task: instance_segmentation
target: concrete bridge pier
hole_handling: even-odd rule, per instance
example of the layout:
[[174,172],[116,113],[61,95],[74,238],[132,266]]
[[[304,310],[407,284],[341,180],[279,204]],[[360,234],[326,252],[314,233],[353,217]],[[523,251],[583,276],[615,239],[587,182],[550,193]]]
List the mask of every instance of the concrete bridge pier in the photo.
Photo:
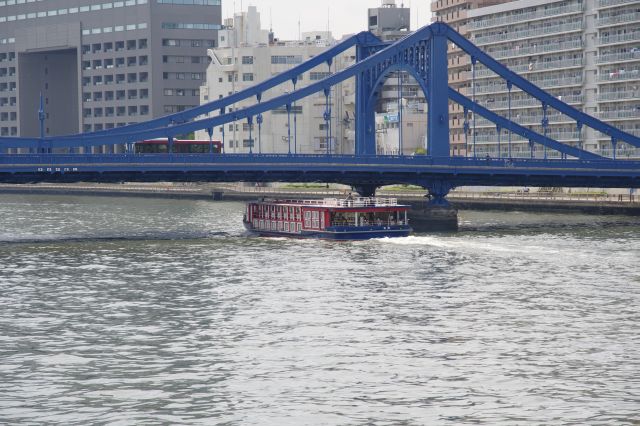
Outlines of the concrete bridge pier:
[[411,204],[412,208],[409,214],[410,224],[415,232],[454,232],[458,230],[458,211],[450,204],[446,198],[447,195],[453,187],[449,182],[443,181],[431,181],[425,182],[419,184],[429,191],[424,201],[412,202]]
[[363,184],[359,185],[356,185],[352,187],[361,197],[375,197],[375,195],[378,185],[372,184]]

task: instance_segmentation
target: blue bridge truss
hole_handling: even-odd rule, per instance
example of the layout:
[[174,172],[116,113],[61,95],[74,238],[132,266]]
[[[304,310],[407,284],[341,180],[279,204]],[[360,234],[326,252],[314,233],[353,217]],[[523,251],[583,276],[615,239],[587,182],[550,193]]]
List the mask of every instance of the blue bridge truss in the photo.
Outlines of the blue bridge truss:
[[[31,182],[193,181],[241,181],[334,182],[352,185],[364,195],[372,194],[378,186],[392,184],[416,184],[428,189],[436,202],[443,202],[450,189],[464,185],[515,185],[593,187],[640,187],[640,162],[615,158],[620,144],[640,148],[640,138],[582,112],[541,89],[496,61],[444,23],[438,22],[424,27],[392,44],[384,43],[370,33],[364,32],[349,38],[302,64],[247,89],[188,110],[144,122],[107,130],[75,135],[33,138],[0,137],[0,181],[19,183]],[[167,138],[170,148],[175,137],[205,129],[211,138],[215,127],[240,121],[261,126],[264,112],[285,107],[289,117],[295,101],[323,92],[327,100],[325,119],[330,130],[332,118],[328,98],[332,87],[350,78],[356,79],[355,151],[350,155],[337,155],[330,152],[324,155],[284,154],[212,154],[136,154],[130,148],[135,142],[156,138]],[[384,83],[393,74],[401,71],[410,74],[420,86],[428,103],[426,155],[404,156],[376,155],[375,110]],[[511,120],[511,105],[505,118],[449,86],[447,51],[450,42],[456,45],[470,56],[475,79],[475,66],[480,63],[502,78],[511,100],[512,90],[517,89],[540,101],[542,134]],[[475,132],[472,132],[473,143],[464,156],[451,156],[449,140],[449,102],[460,104],[464,109],[465,133],[469,133],[469,113],[494,122],[498,135],[508,131],[509,156],[495,158],[476,158],[475,153]],[[587,126],[610,138],[613,156],[608,158],[572,145],[561,143],[547,136],[549,110],[561,113],[574,121],[578,132]],[[322,64],[331,65],[338,55],[355,46],[356,63],[321,80],[280,96],[264,99],[262,94],[282,84],[296,84],[300,75]],[[510,154],[512,133],[529,141],[531,158],[513,158]],[[91,147],[119,145],[128,146],[127,154],[89,154]],[[231,109],[232,105],[242,101],[251,105],[241,109]],[[540,146],[544,151],[543,159],[533,154]]]

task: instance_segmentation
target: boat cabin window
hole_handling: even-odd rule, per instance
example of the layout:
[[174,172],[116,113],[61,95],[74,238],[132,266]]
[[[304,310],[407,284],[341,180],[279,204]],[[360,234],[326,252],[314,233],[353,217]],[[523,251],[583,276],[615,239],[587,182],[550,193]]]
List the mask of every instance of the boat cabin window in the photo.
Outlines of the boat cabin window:
[[332,212],[330,216],[331,226],[355,226],[355,212]]
[[358,219],[356,224],[356,213],[352,212],[332,212],[330,216],[331,226],[380,226],[405,225],[404,212],[395,211],[391,212],[376,212],[358,213],[357,215]]
[[304,216],[304,224],[305,228],[311,228],[311,212],[309,211],[305,211]]

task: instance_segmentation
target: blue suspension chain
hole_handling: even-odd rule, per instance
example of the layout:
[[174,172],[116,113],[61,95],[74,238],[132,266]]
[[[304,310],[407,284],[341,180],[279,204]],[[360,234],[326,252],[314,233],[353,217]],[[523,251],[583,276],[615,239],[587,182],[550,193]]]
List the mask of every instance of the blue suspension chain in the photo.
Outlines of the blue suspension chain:
[[213,127],[206,128],[209,139],[209,154],[213,154]]
[[287,130],[288,134],[287,138],[288,142],[288,155],[291,155],[291,104],[287,102],[286,106],[287,114]]
[[[543,111],[542,126],[543,130],[543,134],[546,138],[547,137],[548,127],[549,122],[547,113],[548,107],[544,102],[542,105]],[[544,145],[543,150],[543,154],[545,161],[547,158],[547,147],[548,146]]]
[[[577,124],[578,142],[578,147],[579,149],[583,149],[582,138],[582,128],[583,124],[582,123],[578,121]],[[566,155],[565,156],[566,158]]]
[[469,124],[468,115],[469,111],[465,106],[463,110],[464,112],[464,122],[463,126],[465,143],[465,158],[469,158],[469,145],[468,140]]
[[[297,154],[297,122],[296,105],[296,101],[294,101],[293,105],[293,109],[294,119],[293,117],[294,125],[294,154]],[[297,77],[292,78],[293,88],[294,93],[296,90],[297,81]]]
[[[223,124],[221,128],[222,144],[221,149],[221,153],[225,153],[226,149],[225,140],[225,124]],[[220,115],[224,115],[225,111],[225,109],[224,107],[220,109]]]
[[[326,128],[326,152],[329,156],[332,148],[330,147],[332,134],[331,127],[331,110],[329,100],[331,89],[330,87],[324,89],[325,99],[325,109],[324,116]],[[329,75],[331,73],[332,59],[329,59],[327,62]]]
[[473,132],[472,136],[473,144],[473,158],[476,159],[476,118],[475,107],[476,97],[475,90],[476,92],[475,81],[475,68],[476,58],[472,56],[471,58],[472,66],[472,99],[474,103],[474,107],[472,113],[472,122]]
[[[512,116],[511,109],[511,103],[512,87],[512,83],[509,81],[507,81],[508,95],[508,119],[510,123],[511,121]],[[508,131],[508,158],[511,159],[512,157],[512,132],[510,128]]]
[[326,154],[329,155],[330,151],[329,145],[330,143],[330,119],[329,96],[330,89],[326,88],[324,89],[325,101],[325,109],[323,117],[325,121],[326,133]]
[[247,120],[249,131],[249,154],[253,154],[253,138],[252,134],[253,124],[253,117],[248,115]]
[[[263,122],[263,118],[262,113],[259,113],[256,118],[256,120],[258,124],[258,153],[261,154],[261,127]],[[262,95],[263,94],[259,93],[256,95],[258,103],[262,102],[261,101]]]
[[501,128],[498,124],[496,127],[497,133],[498,150],[498,154],[497,157],[500,158],[501,158]]

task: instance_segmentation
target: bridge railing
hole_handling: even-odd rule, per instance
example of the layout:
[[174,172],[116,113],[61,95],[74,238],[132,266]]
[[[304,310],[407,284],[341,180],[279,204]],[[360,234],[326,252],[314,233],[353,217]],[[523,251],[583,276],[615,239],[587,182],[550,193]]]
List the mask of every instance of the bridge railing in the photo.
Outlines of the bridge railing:
[[409,156],[393,155],[345,155],[299,154],[295,155],[281,154],[228,154],[224,155],[208,154],[98,154],[13,154],[11,155],[0,155],[0,165],[29,165],[45,171],[52,171],[56,168],[64,167],[69,169],[101,164],[108,165],[144,165],[155,168],[164,165],[204,166],[209,165],[233,165],[258,168],[263,166],[304,168],[323,167],[339,165],[370,165],[374,168],[378,165],[421,166],[470,168],[474,167],[511,170],[527,168],[570,169],[597,169],[634,170],[640,169],[640,161],[615,161],[611,159],[577,160],[568,162],[564,159],[469,157],[456,156],[452,157],[434,157],[422,155]]

